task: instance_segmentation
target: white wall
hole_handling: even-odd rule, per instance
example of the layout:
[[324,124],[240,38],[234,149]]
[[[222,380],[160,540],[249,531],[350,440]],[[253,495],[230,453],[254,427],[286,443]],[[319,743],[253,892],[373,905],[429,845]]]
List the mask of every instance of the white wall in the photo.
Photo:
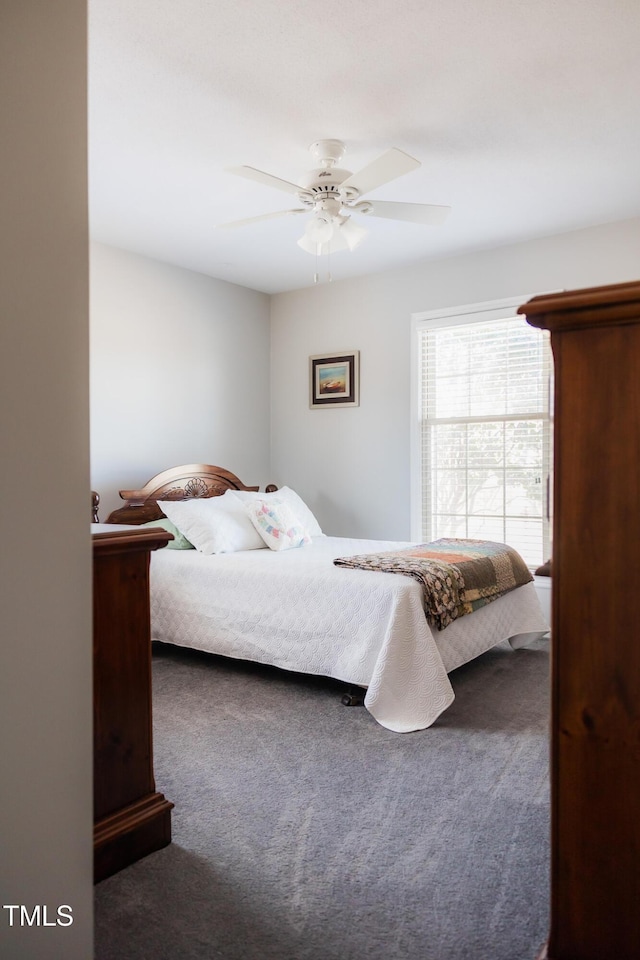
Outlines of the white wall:
[[234,471],[247,485],[269,483],[270,422],[269,417],[269,300],[268,295],[94,242],[91,246],[91,483],[101,496],[100,519],[121,504],[118,489],[139,487],[160,470],[183,463],[200,462],[215,464]]
[[[551,290],[578,288],[634,280],[640,278],[640,220],[635,219],[434,262],[427,262],[382,274],[275,295],[271,302],[272,404],[272,481],[291,485],[308,501],[327,534],[409,540],[410,536],[410,338],[412,313],[509,297],[526,297]],[[358,408],[308,409],[308,356],[324,352],[359,348],[361,355],[361,400]]]
[[[0,908],[0,956],[5,960],[87,960],[92,956],[93,898],[92,871],[92,719],[91,564],[89,496],[88,277],[86,133],[86,13],[84,0],[3,0],[0,9],[0,89],[2,93],[0,140],[1,197],[0,240],[0,301],[2,305],[0,360],[2,480],[0,528],[2,532],[0,672],[0,905],[24,905],[33,918],[35,905],[48,908],[48,925],[20,926],[20,915]],[[73,925],[57,926],[59,905],[72,907]]]

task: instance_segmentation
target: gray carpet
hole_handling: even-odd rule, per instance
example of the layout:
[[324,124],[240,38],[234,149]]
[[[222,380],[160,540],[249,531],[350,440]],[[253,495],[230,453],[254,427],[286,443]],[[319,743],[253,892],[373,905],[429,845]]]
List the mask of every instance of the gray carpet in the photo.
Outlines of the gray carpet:
[[338,683],[166,648],[154,654],[155,771],[158,789],[174,802],[172,844],[96,886],[96,960],[458,960],[533,960],[548,932],[548,648],[544,641],[533,647],[515,652],[503,645],[451,674],[457,700],[432,729],[397,735],[379,726],[363,707],[342,707]]

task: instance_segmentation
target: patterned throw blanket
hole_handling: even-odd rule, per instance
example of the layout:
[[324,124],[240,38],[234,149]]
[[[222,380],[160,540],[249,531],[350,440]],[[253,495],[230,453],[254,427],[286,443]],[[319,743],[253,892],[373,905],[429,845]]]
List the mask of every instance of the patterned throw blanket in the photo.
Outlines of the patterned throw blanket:
[[415,545],[402,549],[335,559],[333,564],[344,567],[399,573],[413,577],[423,585],[425,614],[429,623],[439,629],[443,629],[460,616],[471,613],[517,587],[532,581],[533,577],[521,556],[507,545],[489,541],[462,539],[440,539],[431,543]]

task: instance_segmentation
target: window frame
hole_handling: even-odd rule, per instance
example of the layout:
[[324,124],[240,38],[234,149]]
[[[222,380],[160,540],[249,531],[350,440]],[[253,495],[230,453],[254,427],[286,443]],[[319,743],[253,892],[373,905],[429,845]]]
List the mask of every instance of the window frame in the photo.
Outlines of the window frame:
[[[508,320],[515,316],[519,307],[534,295],[526,295],[415,313],[411,315],[411,371],[410,382],[411,404],[410,447],[410,537],[413,542],[421,542],[423,538],[423,488],[422,416],[423,402],[420,363],[420,335],[425,330],[497,320]],[[546,520],[550,521],[550,503],[548,491]],[[550,396],[549,422],[552,429],[553,415]],[[553,451],[549,450],[550,474],[553,468]],[[553,364],[551,364],[550,377],[553,378]]]

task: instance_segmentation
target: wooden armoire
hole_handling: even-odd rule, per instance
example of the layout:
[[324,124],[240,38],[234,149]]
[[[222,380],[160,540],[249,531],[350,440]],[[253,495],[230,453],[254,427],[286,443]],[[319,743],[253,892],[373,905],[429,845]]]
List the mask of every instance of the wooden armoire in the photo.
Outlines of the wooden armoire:
[[549,938],[542,956],[552,960],[638,960],[640,956],[640,611],[637,604],[640,593],[640,281],[537,297],[520,308],[532,325],[550,331],[555,364],[552,607],[551,823],[551,916]]

